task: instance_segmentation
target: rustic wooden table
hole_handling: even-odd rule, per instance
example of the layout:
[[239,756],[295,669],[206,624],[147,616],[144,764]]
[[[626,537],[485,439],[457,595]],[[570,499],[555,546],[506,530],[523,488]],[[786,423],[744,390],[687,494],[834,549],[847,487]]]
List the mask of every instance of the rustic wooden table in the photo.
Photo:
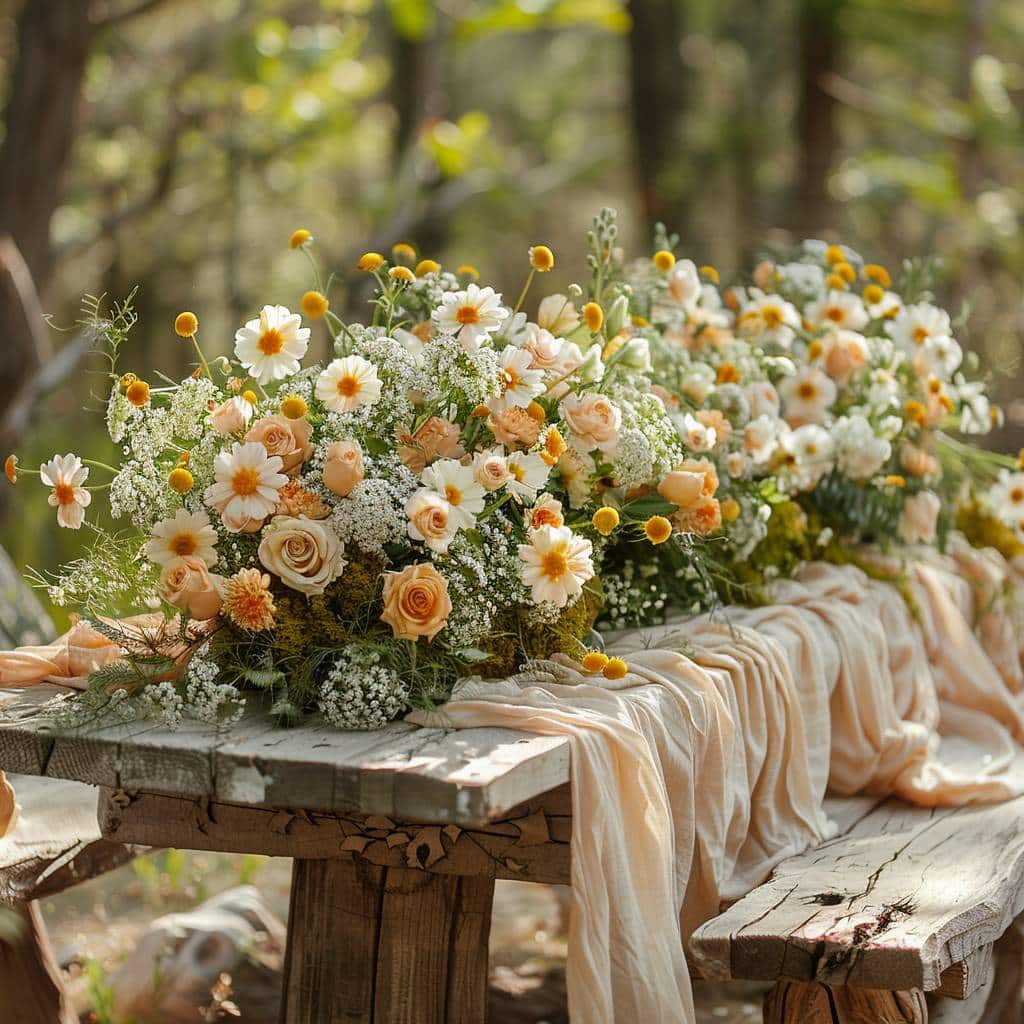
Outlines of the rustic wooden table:
[[423,729],[399,723],[376,733],[341,732],[312,719],[289,731],[276,728],[266,714],[253,710],[227,732],[189,721],[174,732],[145,721],[60,730],[45,707],[63,690],[43,685],[25,691],[0,690],[0,768],[13,773],[75,780],[100,786],[99,821],[102,834],[121,843],[294,857],[282,1017],[285,1024],[347,1022],[374,1024],[472,1024],[486,1019],[487,943],[495,878],[568,883],[571,819],[568,746],[563,739],[489,729],[454,731]]

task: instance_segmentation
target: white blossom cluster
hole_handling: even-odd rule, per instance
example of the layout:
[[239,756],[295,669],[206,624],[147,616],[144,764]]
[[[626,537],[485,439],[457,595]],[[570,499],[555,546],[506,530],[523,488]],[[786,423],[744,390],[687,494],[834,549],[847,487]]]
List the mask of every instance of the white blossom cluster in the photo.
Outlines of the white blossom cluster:
[[209,656],[209,644],[204,644],[193,656],[186,671],[185,682],[185,697],[190,715],[200,721],[227,727],[239,720],[244,712],[246,700],[236,687],[230,684],[217,682],[221,674],[220,667]]
[[183,718],[185,710],[185,702],[173,683],[168,680],[143,687],[139,695],[139,710],[142,716],[153,719],[163,726],[172,730],[177,729]]
[[379,653],[358,651],[351,656],[342,656],[336,660],[321,685],[318,700],[319,709],[330,723],[339,729],[370,730],[382,728],[406,708],[409,695],[408,685],[397,672],[381,664]]

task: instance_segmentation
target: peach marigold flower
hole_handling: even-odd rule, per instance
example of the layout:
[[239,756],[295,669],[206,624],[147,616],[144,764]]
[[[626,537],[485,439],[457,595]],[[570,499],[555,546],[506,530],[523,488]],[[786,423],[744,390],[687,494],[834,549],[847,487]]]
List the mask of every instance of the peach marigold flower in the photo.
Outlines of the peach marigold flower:
[[290,481],[278,492],[278,501],[274,511],[274,515],[281,515],[293,517],[304,517],[315,520],[326,519],[331,511],[318,495],[308,490],[295,481]]
[[533,601],[538,604],[547,600],[560,608],[582,592],[582,585],[593,577],[595,572],[592,560],[592,545],[590,541],[575,534],[567,527],[544,526],[530,534],[530,544],[519,545],[518,552],[521,563],[520,570],[524,583],[531,587]]
[[223,614],[242,629],[253,632],[259,632],[274,628],[276,608],[270,589],[270,576],[255,568],[246,568],[227,579],[223,586]]
[[63,456],[56,455],[48,462],[41,465],[40,474],[43,483],[53,489],[47,500],[51,507],[57,508],[57,520],[60,527],[79,530],[84,520],[84,510],[91,502],[91,493],[82,486],[89,475],[89,470],[76,455],[69,453]]

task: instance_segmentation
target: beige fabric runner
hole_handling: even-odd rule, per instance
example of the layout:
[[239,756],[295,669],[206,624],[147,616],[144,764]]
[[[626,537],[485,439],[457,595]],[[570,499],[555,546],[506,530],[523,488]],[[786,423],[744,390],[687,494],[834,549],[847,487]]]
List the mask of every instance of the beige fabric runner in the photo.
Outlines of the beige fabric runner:
[[566,659],[540,663],[536,669],[500,683],[465,682],[441,711],[409,716],[422,724],[462,727],[505,726],[569,738],[574,807],[587,809],[573,818],[572,897],[567,973],[570,1014],[580,1024],[641,1020],[692,1022],[695,1014],[683,946],[696,926],[767,877],[776,863],[832,834],[821,807],[825,791],[891,793],[923,805],[1000,801],[1024,792],[1020,742],[1024,739],[1020,627],[1003,591],[1021,578],[993,552],[976,552],[955,537],[949,556],[925,552],[907,568],[916,614],[893,585],[870,580],[856,568],[815,564],[775,588],[773,606],[755,609],[733,608],[611,638],[609,649],[627,658],[632,672],[618,683],[583,675]]

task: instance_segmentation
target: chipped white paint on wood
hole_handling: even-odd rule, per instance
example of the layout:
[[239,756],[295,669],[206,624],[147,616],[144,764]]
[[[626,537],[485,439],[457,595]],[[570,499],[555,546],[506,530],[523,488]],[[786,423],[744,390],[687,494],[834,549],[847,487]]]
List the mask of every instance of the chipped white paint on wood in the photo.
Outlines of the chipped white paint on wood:
[[500,729],[442,730],[395,723],[377,732],[341,732],[312,717],[290,730],[276,728],[267,714],[252,706],[240,722],[225,731],[198,722],[186,722],[174,732],[147,721],[85,727],[74,731],[60,730],[42,709],[45,704],[66,691],[47,685],[24,690],[0,690],[0,768],[14,772],[81,781],[115,790],[151,792],[311,810],[374,813],[436,823],[481,824],[501,816],[511,808],[569,781],[569,750],[567,740]]
[[[895,800],[886,801],[866,815],[856,816],[847,834],[780,864],[772,878],[693,934],[692,952],[706,978],[727,978],[816,980],[827,984],[932,991],[952,978],[942,973],[994,942],[1024,907],[1024,798],[993,806],[934,809],[914,807]],[[967,972],[961,999],[985,981],[985,969]]]

